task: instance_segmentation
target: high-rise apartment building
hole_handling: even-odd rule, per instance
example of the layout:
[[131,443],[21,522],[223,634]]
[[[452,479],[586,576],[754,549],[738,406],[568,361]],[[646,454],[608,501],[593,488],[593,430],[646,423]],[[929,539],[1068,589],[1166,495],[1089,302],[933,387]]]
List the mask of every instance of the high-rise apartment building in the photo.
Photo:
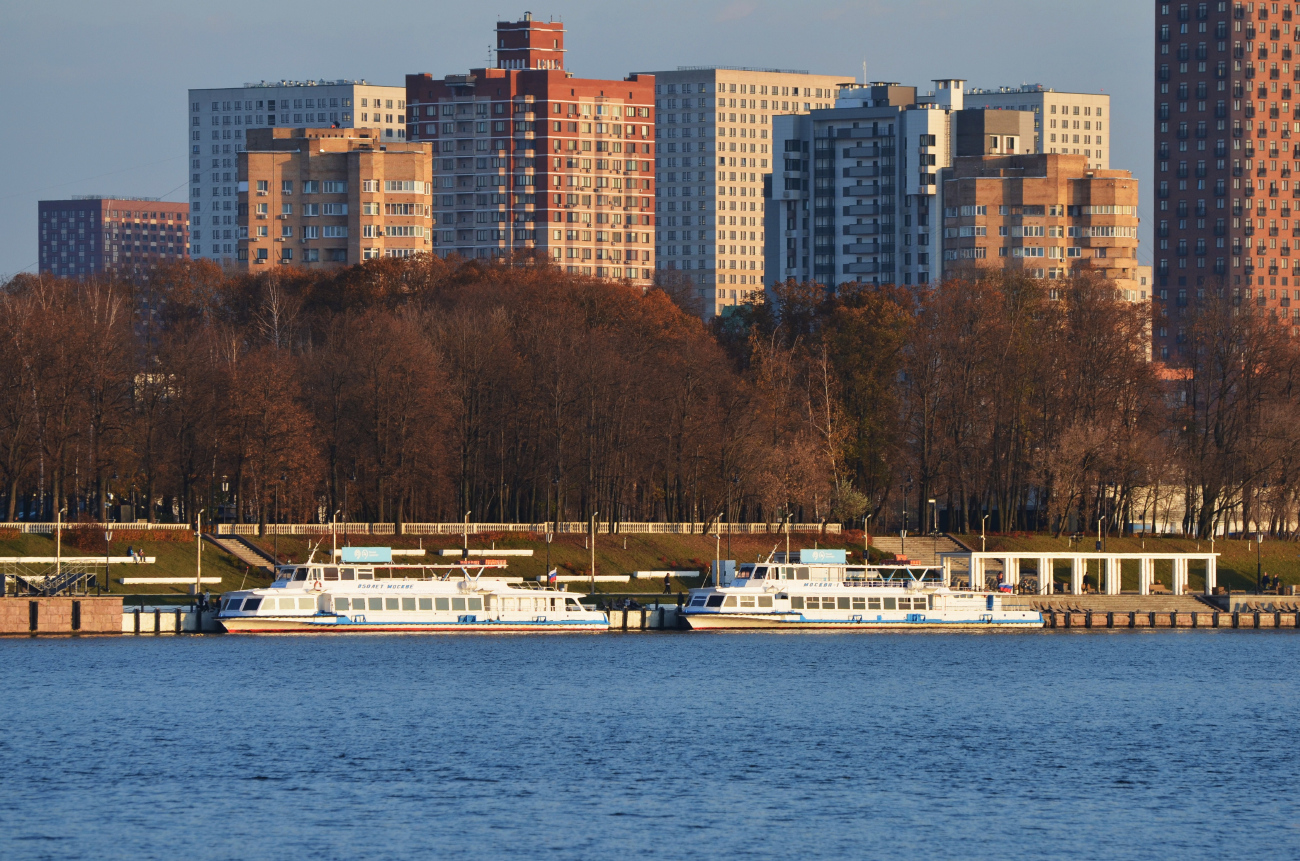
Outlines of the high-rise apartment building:
[[1157,2],[1155,23],[1156,261],[1157,293],[1153,326],[1156,357],[1176,364],[1183,345],[1188,306],[1207,290],[1231,290],[1233,299],[1253,307],[1296,335],[1300,331],[1300,252],[1300,219],[1293,218],[1293,201],[1300,196],[1300,154],[1292,136],[1300,134],[1300,101],[1296,101],[1300,64],[1294,65],[1300,3],[1206,1],[1202,2]]
[[281,128],[248,130],[238,161],[238,260],[241,267],[252,269],[263,266],[288,265],[306,268],[335,268],[379,257],[407,257],[432,250],[432,149],[429,144],[388,138],[380,128]]
[[189,205],[182,202],[165,202],[155,198],[81,196],[66,200],[40,201],[38,205],[39,271],[62,277],[78,278],[99,275],[127,277],[146,273],[160,263],[180,260],[188,256]]
[[814,75],[801,71],[728,67],[680,67],[673,71],[654,71],[659,147],[655,164],[658,183],[656,247],[657,267],[691,283],[705,319],[762,294],[767,270],[765,266],[764,187],[780,155],[771,150],[773,122],[780,115],[801,114],[833,106],[840,87],[851,81],[851,76]]
[[[830,287],[843,282],[923,284],[933,281],[940,269],[939,171],[950,164],[956,144],[968,136],[959,135],[958,116],[963,112],[964,82],[959,79],[937,80],[934,94],[917,98],[916,88],[890,82],[843,89],[835,106],[800,116],[779,116],[773,120],[773,154],[779,161],[772,176],[766,226],[767,284],[788,279],[816,281]],[[969,117],[972,154],[1011,154],[1032,152],[1032,114],[980,110]]]
[[577,78],[565,70],[564,25],[525,19],[497,24],[497,65],[437,79],[428,74],[407,75],[408,140],[429,142],[434,150],[433,253],[499,260],[517,254],[543,255],[572,273],[649,284],[654,275],[655,123],[653,79],[641,74],[617,80]]
[[1148,301],[1151,288],[1151,268],[1138,265],[1138,181],[1128,172],[1091,169],[1087,155],[1026,155],[957,157],[941,176],[943,274],[964,268],[1013,270],[1041,279],[1062,280],[1091,272],[1112,282],[1128,301]]
[[1110,96],[1105,94],[1061,92],[1036,84],[1017,87],[1003,87],[995,89],[968,89],[964,101],[968,108],[1027,111],[1034,115],[1034,153],[1083,155],[1091,169],[1110,170],[1110,153],[1113,148],[1110,123]]
[[235,88],[189,89],[188,142],[192,256],[233,264],[238,246],[236,198],[237,159],[250,129],[285,127],[379,128],[385,142],[400,142],[406,135],[405,88],[375,86],[363,81],[262,82]]

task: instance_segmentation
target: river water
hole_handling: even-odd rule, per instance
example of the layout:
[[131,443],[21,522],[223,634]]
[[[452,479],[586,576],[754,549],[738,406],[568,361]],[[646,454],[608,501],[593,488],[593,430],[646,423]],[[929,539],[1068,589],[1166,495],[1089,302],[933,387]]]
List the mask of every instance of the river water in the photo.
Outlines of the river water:
[[0,857],[7,859],[95,859],[700,858],[1300,858],[1300,810],[1292,745],[1300,705],[1296,632],[1173,631],[1069,634],[927,635],[674,634],[525,637],[96,638],[0,640]]

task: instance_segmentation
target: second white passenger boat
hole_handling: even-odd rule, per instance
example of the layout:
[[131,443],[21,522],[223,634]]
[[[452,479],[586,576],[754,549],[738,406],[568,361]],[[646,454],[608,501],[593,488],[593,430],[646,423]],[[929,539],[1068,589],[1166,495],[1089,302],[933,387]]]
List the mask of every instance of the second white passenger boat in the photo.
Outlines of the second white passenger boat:
[[487,571],[506,567],[504,561],[441,566],[366,564],[306,564],[278,567],[276,580],[268,587],[227,593],[222,597],[217,619],[229,633],[559,633],[607,631],[607,614],[584,606],[579,599],[585,596],[535,584],[485,576]]
[[935,569],[907,566],[855,566],[847,564],[844,551],[817,550],[791,554],[791,561],[743,564],[729,584],[692,589],[682,615],[694,630],[747,629],[784,630],[822,629],[843,630],[922,629],[958,630],[963,629],[1002,630],[1043,628],[1044,621],[1040,611],[1002,608],[1002,595],[996,593],[953,590],[942,584]]

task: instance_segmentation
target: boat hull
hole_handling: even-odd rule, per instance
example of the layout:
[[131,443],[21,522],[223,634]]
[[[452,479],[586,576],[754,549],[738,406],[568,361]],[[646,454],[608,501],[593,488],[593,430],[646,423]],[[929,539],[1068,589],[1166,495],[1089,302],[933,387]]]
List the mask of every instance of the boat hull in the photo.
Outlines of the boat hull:
[[501,621],[487,620],[471,622],[407,622],[399,621],[380,623],[343,620],[328,616],[318,617],[297,617],[241,616],[218,619],[228,634],[400,634],[428,633],[437,634],[457,633],[524,634],[551,633],[561,634],[602,632],[608,629],[607,621]]
[[879,630],[999,630],[1033,630],[1043,628],[1044,624],[1041,614],[1028,614],[1023,618],[1011,618],[987,620],[929,617],[919,620],[895,619],[842,619],[808,618],[798,614],[773,613],[761,614],[719,613],[686,613],[682,616],[692,630],[852,630],[858,631]]

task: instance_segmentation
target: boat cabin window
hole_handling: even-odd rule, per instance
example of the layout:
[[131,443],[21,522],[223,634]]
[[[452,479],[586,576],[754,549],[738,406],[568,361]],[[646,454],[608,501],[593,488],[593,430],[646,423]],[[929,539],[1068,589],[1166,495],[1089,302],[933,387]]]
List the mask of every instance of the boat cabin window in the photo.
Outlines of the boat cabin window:
[[727,596],[723,604],[724,607],[734,607],[737,605],[736,596]]
[[373,569],[363,568],[358,570],[358,580],[373,580],[374,576]]
[[337,581],[339,578],[339,569],[336,567],[327,567],[323,569],[324,571],[324,580],[329,581]]
[[882,609],[881,598],[875,597],[867,599],[867,609],[879,610]]
[[565,607],[567,612],[580,612],[582,608],[578,601],[573,598],[565,598]]
[[710,595],[707,600],[707,607],[714,608],[720,607],[723,603],[724,596],[720,595]]
[[431,611],[433,608],[432,598],[419,598],[419,609],[422,611]]
[[395,598],[387,598],[385,601],[385,610],[395,611],[399,609],[399,599]]
[[258,597],[245,599],[243,610],[246,612],[253,612],[258,610],[262,602],[262,598]]
[[805,609],[805,598],[802,596],[791,596],[790,600],[792,609]]
[[435,598],[435,609],[441,611],[446,611],[450,609],[449,600],[448,598]]
[[767,578],[768,566],[758,566],[753,568],[751,572],[746,572],[742,571],[741,577],[750,576],[752,579],[759,580]]
[[383,609],[383,598],[372,597],[368,599],[368,609],[372,611],[379,611]]
[[292,581],[306,581],[308,574],[308,568],[297,568],[292,577]]
[[690,603],[690,607],[697,607],[704,606],[708,596],[701,594],[693,597]]
[[414,597],[408,598],[404,596],[401,600],[401,609],[404,611],[415,611],[416,607],[416,600]]
[[352,568],[340,568],[340,579],[344,581],[356,580],[356,569]]
[[742,563],[739,567],[738,573],[736,573],[735,577],[740,578],[750,578],[756,566],[752,563]]
[[809,567],[800,567],[794,570],[796,574],[795,579],[802,580],[809,580]]
[[[349,599],[345,597],[337,597],[333,599],[333,607],[336,612],[341,611],[345,611],[349,609]],[[364,599],[356,599],[363,604],[362,609],[364,609]]]
[[773,604],[772,596],[768,595],[766,596],[759,596],[758,599],[757,604],[759,608],[772,608]]
[[892,610],[897,609],[897,599],[892,597],[887,597],[883,599],[884,605],[883,609],[888,610]]

